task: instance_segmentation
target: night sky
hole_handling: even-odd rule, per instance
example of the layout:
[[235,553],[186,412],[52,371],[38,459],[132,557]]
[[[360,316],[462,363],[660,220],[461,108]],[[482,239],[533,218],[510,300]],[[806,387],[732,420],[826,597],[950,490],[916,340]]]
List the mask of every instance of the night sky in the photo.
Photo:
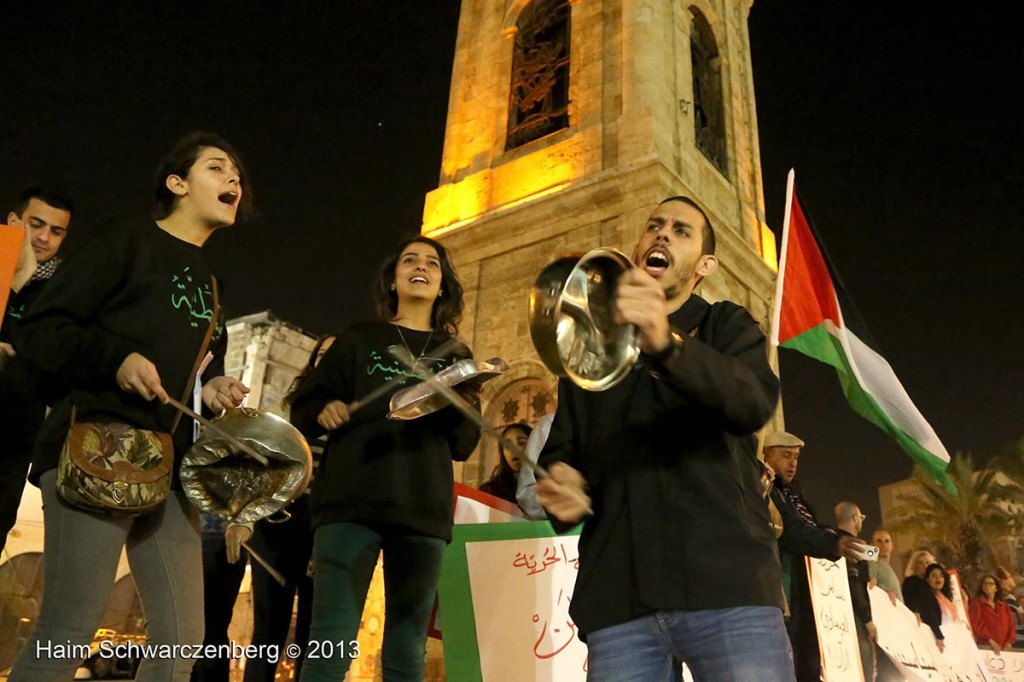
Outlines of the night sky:
[[[101,220],[148,210],[154,165],[175,139],[194,129],[216,130],[237,147],[249,171],[259,216],[215,235],[207,250],[225,285],[230,316],[268,309],[313,333],[332,331],[370,313],[366,290],[379,261],[398,239],[418,232],[425,192],[437,187],[459,3],[453,0],[326,3],[28,3],[5,8],[1,23],[0,197],[9,204],[28,183],[57,180],[73,192],[77,205],[70,247]],[[988,458],[1024,435],[1021,419],[1024,278],[1018,273],[1024,246],[1021,120],[1024,61],[1018,25],[1003,6],[945,10],[908,4],[759,0],[750,11],[750,27],[768,224],[781,230],[786,171],[795,165],[801,198],[880,349],[949,450]],[[877,486],[908,476],[911,462],[885,435],[849,410],[832,370],[784,349],[780,364],[788,428],[807,440],[799,476],[824,518],[839,498],[858,500],[868,515],[867,531],[878,523]]]

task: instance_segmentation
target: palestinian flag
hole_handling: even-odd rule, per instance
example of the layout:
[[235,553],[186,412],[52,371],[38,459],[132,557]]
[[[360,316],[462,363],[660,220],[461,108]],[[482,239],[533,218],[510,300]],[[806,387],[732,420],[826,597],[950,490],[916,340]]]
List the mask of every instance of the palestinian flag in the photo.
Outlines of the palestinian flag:
[[901,447],[935,479],[952,490],[945,473],[950,457],[934,431],[915,406],[888,363],[874,347],[874,343],[848,297],[811,224],[796,198],[791,170],[787,187],[787,201],[782,238],[781,258],[777,283],[771,341],[773,345],[793,349],[836,368],[845,394],[853,409],[897,440]]

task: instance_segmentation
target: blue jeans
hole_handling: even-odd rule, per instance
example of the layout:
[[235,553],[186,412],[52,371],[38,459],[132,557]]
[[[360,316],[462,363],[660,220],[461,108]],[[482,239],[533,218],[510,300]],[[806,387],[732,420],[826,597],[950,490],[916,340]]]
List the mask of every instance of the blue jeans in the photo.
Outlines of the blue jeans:
[[[379,554],[383,553],[385,616],[381,661],[383,682],[422,682],[427,632],[446,542],[439,538],[397,531],[384,532],[355,523],[338,522],[317,527],[314,534],[314,578],[313,609],[310,643],[348,643],[356,639],[367,593]],[[335,649],[332,657],[311,645],[302,667],[301,682],[336,682],[344,677],[351,663],[351,651],[342,652]]]
[[587,682],[674,682],[681,679],[678,660],[686,662],[696,682],[791,682],[795,679],[792,655],[781,610],[774,607],[738,607],[725,609],[692,611],[660,611],[624,623],[594,631],[587,636],[589,655]]

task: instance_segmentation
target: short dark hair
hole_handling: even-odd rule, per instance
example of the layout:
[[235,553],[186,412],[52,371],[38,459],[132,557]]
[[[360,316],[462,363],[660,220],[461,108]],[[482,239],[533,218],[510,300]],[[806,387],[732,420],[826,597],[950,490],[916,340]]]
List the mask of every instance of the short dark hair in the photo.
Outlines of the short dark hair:
[[206,132],[193,132],[180,139],[163,158],[158,165],[154,178],[154,198],[155,202],[152,213],[155,220],[164,219],[173,212],[178,198],[166,185],[166,179],[173,174],[186,179],[190,170],[203,150],[207,148],[216,148],[226,152],[238,170],[240,182],[244,191],[239,207],[239,216],[248,217],[253,214],[252,192],[247,183],[248,178],[240,157],[231,145],[217,134]]
[[442,279],[440,290],[441,294],[433,303],[431,317],[431,327],[434,331],[447,333],[452,336],[456,336],[464,307],[462,286],[447,249],[437,241],[424,236],[416,236],[402,242],[395,251],[386,258],[380,269],[373,292],[378,314],[383,320],[389,320],[397,314],[398,305],[397,292],[392,289],[398,260],[404,250],[413,243],[422,243],[432,246],[436,251],[440,260]]
[[74,213],[74,204],[68,193],[59,185],[38,185],[27,188],[20,193],[14,205],[13,212],[20,218],[33,198],[37,199],[56,209],[64,210],[72,214]]
[[666,198],[659,202],[658,206],[674,201],[686,204],[694,208],[700,213],[704,220],[702,232],[702,255],[714,255],[716,248],[716,238],[713,226],[706,212],[692,199],[685,196],[677,195]]

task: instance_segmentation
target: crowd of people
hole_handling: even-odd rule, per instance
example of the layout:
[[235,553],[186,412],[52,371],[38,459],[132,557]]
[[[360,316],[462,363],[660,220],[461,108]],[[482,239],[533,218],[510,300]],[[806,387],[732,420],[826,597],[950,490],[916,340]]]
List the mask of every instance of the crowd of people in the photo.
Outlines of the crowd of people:
[[[224,643],[248,545],[283,573],[283,585],[253,562],[254,643],[283,645],[298,595],[297,642],[334,644],[330,654],[307,645],[295,666],[300,680],[342,680],[358,652],[357,632],[372,573],[382,555],[386,605],[381,668],[384,681],[423,680],[427,630],[445,547],[452,540],[453,462],[466,460],[478,445],[480,425],[452,406],[406,422],[387,419],[387,400],[360,402],[382,390],[396,390],[473,354],[458,336],[464,293],[450,252],[438,241],[416,236],[393,249],[371,290],[379,315],[321,340],[286,399],[293,422],[319,453],[310,492],[291,503],[291,521],[249,525],[200,516],[182,492],[177,470],[195,432],[169,400],[180,395],[210,415],[241,405],[249,388],[224,373],[225,334],[217,282],[201,251],[212,232],[232,225],[248,208],[250,193],[242,161],[227,142],[213,134],[192,134],[177,143],[157,168],[153,215],[97,229],[66,262],[56,257],[74,208],[59,190],[29,190],[7,220],[28,230],[0,346],[0,386],[18,456],[3,459],[3,503],[19,492],[26,476],[43,491],[46,583],[37,628],[11,671],[11,681],[70,680],[81,658],[38,655],[42,641],[89,645],[113,585],[121,549],[125,547],[147,618],[147,639],[154,644],[194,645]],[[822,523],[795,480],[803,440],[784,431],[757,438],[776,410],[780,384],[768,361],[767,342],[756,320],[733,301],[706,302],[695,289],[718,268],[714,227],[704,208],[688,197],[672,196],[654,207],[616,291],[614,319],[638,329],[641,358],[620,384],[597,393],[560,380],[557,409],[533,426],[514,422],[503,429],[497,466],[481,488],[565,532],[581,523],[580,566],[570,611],[579,635],[588,645],[588,679],[600,682],[677,680],[684,661],[696,680],[818,680],[820,660],[803,557],[846,558],[865,671],[880,663],[866,590],[876,584],[917,612],[941,640],[940,624],[954,617],[947,573],[929,554],[913,557],[902,587],[888,564],[893,547],[889,533],[877,529],[878,562],[864,560],[863,515],[856,503],[839,502],[833,526]],[[67,495],[66,461],[82,445],[71,437],[77,424],[112,424],[147,432],[166,445],[169,492],[147,508],[119,514],[83,508]],[[1010,574],[1002,570],[984,578],[969,605],[974,636],[997,651],[1013,647],[1020,618]],[[138,680],[226,680],[227,661],[176,656],[143,660]],[[274,665],[250,660],[245,680],[274,680]],[[478,389],[462,388],[463,399],[479,406]],[[523,457],[545,468],[540,480]],[[392,363],[397,349],[410,366]],[[14,398],[25,411],[12,418]]]

